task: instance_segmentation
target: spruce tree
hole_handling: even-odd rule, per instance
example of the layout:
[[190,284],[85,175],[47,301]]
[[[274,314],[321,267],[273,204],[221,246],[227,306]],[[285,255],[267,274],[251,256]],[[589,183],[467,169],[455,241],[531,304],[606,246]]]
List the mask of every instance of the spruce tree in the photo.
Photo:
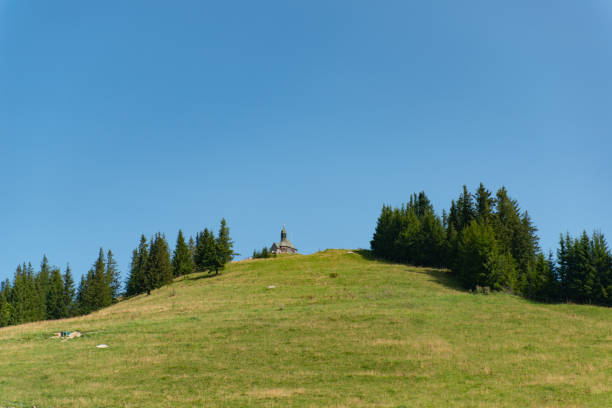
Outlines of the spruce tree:
[[197,252],[200,260],[200,267],[202,271],[207,271],[211,272],[214,270],[217,274],[222,264],[219,254],[219,248],[213,232],[205,229],[201,236],[197,246],[198,250]]
[[[207,257],[210,251],[207,247],[210,242],[210,238],[214,234],[206,228],[204,230],[196,235],[196,244],[194,254],[194,263],[196,271],[206,271],[208,262]],[[214,242],[214,236],[213,239]]]
[[387,259],[390,259],[393,253],[393,242],[396,237],[393,237],[392,226],[393,211],[391,206],[383,205],[380,216],[379,216],[374,234],[370,244],[372,251],[376,257]]
[[13,312],[13,307],[10,301],[11,287],[9,279],[7,279],[0,284],[0,327],[4,327],[10,325],[12,320]]
[[36,303],[37,307],[36,316],[35,320],[42,320],[46,319],[48,314],[47,309],[47,298],[50,287],[50,277],[52,268],[49,263],[47,258],[45,254],[41,262],[41,266],[40,271],[36,274],[35,279],[35,285],[39,298]]
[[475,195],[476,206],[476,210],[477,218],[485,222],[489,222],[492,215],[493,200],[491,197],[491,193],[486,189],[482,183],[480,183]]
[[67,265],[63,278],[64,287],[63,288],[63,300],[67,313],[67,317],[75,316],[78,313],[75,309],[75,292],[74,281],[72,275],[71,270],[69,265]]
[[612,256],[606,242],[604,235],[600,231],[595,231],[592,236],[591,243],[591,248],[592,260],[595,271],[594,300],[598,303],[608,305],[612,304]]
[[111,296],[111,301],[114,302],[120,295],[121,290],[120,277],[120,273],[118,269],[117,263],[111,250],[108,250],[106,257],[106,269],[105,273],[108,286],[109,284]]
[[68,313],[64,299],[64,283],[59,269],[54,267],[51,271],[48,294],[46,299],[47,319],[57,319],[67,317]]
[[148,295],[150,294],[151,290],[156,289],[172,281],[173,276],[168,245],[164,235],[158,232],[151,240],[151,245],[148,259],[146,264],[144,276],[145,288]]
[[105,254],[103,248],[100,248],[98,257],[93,266],[93,281],[91,285],[93,298],[92,303],[93,310],[97,310],[101,308],[106,307],[112,304],[113,297],[112,296],[112,290],[107,275],[105,259]]
[[457,208],[459,220],[459,226],[458,230],[460,231],[468,225],[476,216],[476,212],[474,207],[472,194],[468,190],[466,185],[463,186],[463,191],[457,203]]
[[145,278],[145,271],[149,255],[148,246],[146,238],[143,233],[141,236],[138,248],[133,251],[129,280],[127,284],[127,296],[133,296],[146,291]]
[[233,242],[230,237],[229,228],[225,219],[223,218],[221,221],[217,241],[217,253],[219,264],[220,262],[219,268],[216,268],[216,273],[220,269],[224,268],[224,265],[232,260],[235,254],[233,250]]
[[77,302],[78,314],[88,314],[95,310],[95,300],[92,291],[92,286],[94,279],[94,272],[91,268],[86,275],[81,275],[80,283],[77,292]]
[[181,230],[179,230],[175,249],[173,255],[172,263],[173,271],[174,276],[179,276],[186,275],[192,273],[194,268],[192,256],[189,248],[185,241],[183,234]]
[[195,273],[196,266],[195,265],[195,259],[196,243],[193,237],[194,236],[190,236],[188,243],[188,248],[192,265],[192,269]]
[[[46,299],[44,286],[44,279],[40,279],[38,274],[35,273],[32,265],[29,261],[26,267],[25,263],[24,266],[28,291],[32,295],[29,295],[29,299],[26,300],[27,307],[26,322],[31,322],[45,319],[46,315],[46,308],[45,299]],[[48,285],[48,278],[47,280],[47,287]]]

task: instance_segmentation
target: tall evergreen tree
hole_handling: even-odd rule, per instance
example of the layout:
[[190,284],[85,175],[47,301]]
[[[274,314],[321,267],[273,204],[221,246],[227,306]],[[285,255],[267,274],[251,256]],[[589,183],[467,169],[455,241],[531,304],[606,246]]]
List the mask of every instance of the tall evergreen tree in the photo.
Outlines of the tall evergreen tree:
[[463,186],[463,191],[457,203],[457,207],[459,222],[459,226],[458,231],[460,231],[464,228],[468,226],[471,221],[475,218],[476,212],[474,206],[472,194],[468,190],[466,185]]
[[36,274],[35,279],[35,285],[39,298],[36,303],[37,307],[37,311],[36,313],[38,317],[34,320],[42,320],[46,319],[48,314],[47,309],[47,298],[50,288],[50,277],[52,268],[49,264],[48,259],[45,254],[41,263],[40,271]]
[[[207,268],[207,257],[210,250],[206,247],[210,242],[210,237],[214,234],[206,228],[204,230],[196,235],[196,244],[194,254],[194,263],[196,271],[205,271]],[[214,236],[213,239],[214,242]]]
[[148,294],[150,294],[151,290],[156,289],[166,284],[171,282],[173,277],[168,244],[163,234],[157,233],[151,240],[151,244],[150,251],[144,274],[145,289]]
[[217,245],[217,241],[214,236],[214,232],[205,230],[203,237],[204,245],[203,243],[202,262],[202,269],[210,272],[214,270],[217,274],[219,269],[222,265],[221,259],[219,255],[219,249]]
[[476,208],[477,219],[488,223],[492,215],[492,208],[494,204],[494,201],[491,197],[491,193],[486,189],[481,182],[475,194]]
[[375,256],[386,259],[391,259],[394,251],[394,241],[398,237],[394,236],[393,225],[393,211],[391,206],[383,205],[380,216],[379,216],[374,234],[370,244],[373,252]]
[[50,319],[57,319],[67,317],[68,313],[64,298],[64,283],[59,268],[52,268],[49,284],[49,288],[46,300],[47,318]]
[[120,295],[121,290],[120,277],[120,273],[118,269],[117,263],[111,250],[108,250],[106,257],[106,270],[105,272],[107,284],[110,288],[111,300],[113,303]]
[[103,248],[100,248],[98,257],[93,266],[94,274],[94,279],[92,283],[94,302],[93,306],[95,310],[111,305],[113,300],[112,289],[108,278],[105,260],[105,254]]
[[598,304],[612,304],[612,256],[606,242],[604,235],[601,232],[597,231],[593,233],[591,241],[591,251],[593,263],[595,270],[594,299]]
[[128,280],[126,292],[128,296],[133,296],[146,291],[145,276],[145,272],[148,260],[149,252],[146,237],[142,234],[138,248],[133,251],[132,258],[129,280]]
[[[219,269],[223,268],[225,264],[231,261],[235,255],[233,248],[233,242],[230,237],[229,228],[225,219],[223,218],[220,223],[219,233],[217,239],[217,251],[220,265]],[[218,270],[216,268],[216,273]]]
[[10,325],[12,320],[13,312],[13,307],[10,301],[11,289],[11,285],[9,279],[7,279],[0,284],[0,327],[4,327]]
[[93,292],[94,270],[90,269],[87,274],[81,276],[80,283],[77,292],[77,302],[78,314],[88,314],[95,310],[95,301]]
[[192,256],[190,249],[186,243],[183,235],[182,230],[179,230],[175,249],[173,255],[172,263],[174,276],[180,276],[188,274],[193,273],[194,268]]
[[196,244],[194,239],[193,236],[190,236],[188,243],[188,248],[191,259],[191,260],[193,267],[193,271],[195,271],[195,258]]
[[69,265],[67,265],[63,278],[64,287],[63,290],[63,301],[66,308],[67,315],[65,316],[70,317],[76,315],[77,311],[75,307],[75,293],[74,280],[72,276],[71,270]]

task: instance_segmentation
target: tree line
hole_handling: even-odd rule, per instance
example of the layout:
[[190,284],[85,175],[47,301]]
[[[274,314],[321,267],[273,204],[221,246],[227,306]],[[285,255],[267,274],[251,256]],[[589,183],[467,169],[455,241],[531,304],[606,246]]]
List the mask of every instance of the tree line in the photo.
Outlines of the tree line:
[[85,314],[113,304],[120,295],[119,271],[112,251],[105,252],[101,247],[98,257],[87,274],[82,276],[79,286],[75,289],[75,284],[69,264],[62,275],[59,268],[50,265],[48,259],[44,255],[39,271],[35,272],[31,263],[24,264],[17,266],[12,283],[8,278],[0,284],[0,327],[42,320],[66,318]]
[[179,230],[175,250],[171,255],[169,246],[164,234],[157,233],[147,242],[146,236],[142,235],[138,247],[133,250],[129,277],[126,286],[126,296],[132,296],[142,293],[150,294],[151,291],[169,283],[176,277],[196,272],[205,272],[218,274],[235,255],[226,220],[222,218],[217,238],[212,230],[207,228],[196,234],[196,238],[190,237],[187,242],[181,230]]
[[42,320],[66,318],[90,313],[113,304],[123,295],[130,296],[145,293],[171,282],[175,277],[197,272],[205,272],[218,274],[235,255],[226,220],[222,218],[217,238],[212,230],[206,228],[186,242],[183,233],[179,230],[176,246],[172,255],[164,234],[158,232],[147,242],[146,237],[141,236],[139,247],[133,251],[129,277],[123,291],[120,279],[120,273],[112,251],[105,252],[101,247],[98,255],[89,271],[81,277],[79,285],[76,289],[70,266],[66,267],[64,273],[57,267],[50,265],[48,259],[44,255],[39,271],[35,271],[31,263],[23,263],[17,267],[12,281],[7,279],[0,283],[0,327]]
[[256,250],[254,250],[252,255],[251,258],[254,259],[258,259],[276,257],[276,253],[271,252],[268,248],[269,247],[264,246],[260,251]]
[[591,237],[585,232],[578,238],[573,238],[567,234],[561,237],[556,259],[550,254],[546,255],[540,250],[537,231],[527,211],[521,211],[518,202],[510,197],[503,186],[494,195],[481,184],[473,194],[465,186],[457,199],[452,201],[449,209],[438,216],[425,193],[413,194],[407,203],[399,207],[383,206],[371,243],[372,252],[379,258],[425,266],[448,267],[465,288],[474,289],[480,287],[508,291],[532,299],[542,301],[570,301],[582,303],[612,304],[612,256],[602,233],[596,232]]

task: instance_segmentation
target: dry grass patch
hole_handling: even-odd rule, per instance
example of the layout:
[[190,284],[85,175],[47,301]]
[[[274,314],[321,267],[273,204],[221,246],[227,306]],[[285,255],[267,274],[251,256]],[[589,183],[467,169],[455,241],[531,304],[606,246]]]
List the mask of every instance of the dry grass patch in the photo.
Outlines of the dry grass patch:
[[248,395],[256,398],[265,399],[270,399],[289,398],[296,394],[305,394],[305,388],[290,389],[284,388],[272,388],[270,389],[258,389],[249,391]]

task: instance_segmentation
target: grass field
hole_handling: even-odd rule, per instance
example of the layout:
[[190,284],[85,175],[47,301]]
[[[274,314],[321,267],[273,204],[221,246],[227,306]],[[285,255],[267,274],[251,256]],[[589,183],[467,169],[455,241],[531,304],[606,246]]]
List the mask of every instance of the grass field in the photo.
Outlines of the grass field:
[[[473,295],[456,288],[446,272],[368,260],[367,253],[350,253],[346,250],[329,250],[309,256],[292,256],[232,263],[218,278],[192,274],[146,296],[139,296],[88,316],[65,320],[42,322],[0,329],[0,401],[3,405],[50,407],[183,407],[192,406],[337,407],[612,407],[612,309],[592,306],[536,304],[507,294]],[[59,330],[80,330],[85,336],[66,341],[49,338]],[[100,342],[110,345],[106,350],[94,347]]]

